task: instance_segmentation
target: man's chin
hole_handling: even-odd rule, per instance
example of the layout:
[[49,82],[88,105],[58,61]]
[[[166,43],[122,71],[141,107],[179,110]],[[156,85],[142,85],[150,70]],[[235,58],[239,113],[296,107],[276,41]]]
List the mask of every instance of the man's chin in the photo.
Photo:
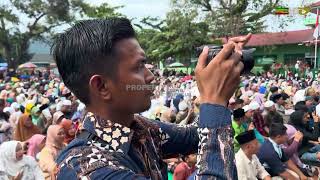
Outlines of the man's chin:
[[150,109],[151,105],[151,101],[149,98],[143,105],[142,107],[141,105],[141,110],[140,108],[139,113],[144,112]]

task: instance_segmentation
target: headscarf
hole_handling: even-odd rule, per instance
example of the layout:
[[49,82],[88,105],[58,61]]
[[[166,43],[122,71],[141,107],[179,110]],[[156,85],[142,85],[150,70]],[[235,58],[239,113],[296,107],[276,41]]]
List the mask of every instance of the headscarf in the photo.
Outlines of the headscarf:
[[294,138],[295,134],[297,131],[293,126],[288,124],[283,124],[285,125],[287,129],[286,132],[288,136],[289,141],[290,140]]
[[33,124],[37,125],[39,121],[40,117],[41,116],[37,114],[40,110],[38,106],[34,106],[31,110],[31,115]]
[[32,126],[30,127],[26,127],[25,124],[29,117],[28,115],[24,114],[19,119],[18,124],[15,131],[14,135],[14,139],[20,141],[24,142],[25,141],[29,139],[34,135],[36,134],[40,134],[41,132],[36,125],[32,124]]
[[60,150],[64,147],[63,142],[58,142],[58,141],[57,137],[60,130],[64,128],[63,127],[59,125],[50,125],[47,132],[47,136],[46,143],[45,147],[46,147],[51,150],[51,151],[55,158],[57,156]]
[[36,134],[34,135],[28,140],[29,144],[27,155],[34,157],[36,157],[36,156],[40,151],[39,146],[41,143],[46,137],[46,136],[40,134]]
[[0,149],[0,171],[2,171],[8,174],[8,175],[16,177],[20,172],[22,169],[24,165],[24,162],[22,161],[17,161],[16,156],[16,148],[19,142],[17,141],[9,141],[1,144]]
[[25,154],[21,160],[17,161],[16,156],[16,148],[20,142],[18,141],[9,141],[1,144],[0,149],[0,171],[5,172],[5,176],[1,176],[1,179],[9,179],[8,176],[16,177],[19,173],[23,171],[23,175],[22,180],[27,180],[31,179],[38,180],[43,179],[43,175],[42,175],[41,171],[38,171],[38,165],[34,158]]
[[75,137],[76,136],[72,136],[69,134],[69,130],[73,128],[73,123],[72,121],[67,119],[63,119],[60,124],[63,128],[65,132],[65,138],[64,143],[68,143],[67,144],[71,142]]
[[25,109],[25,114],[30,115],[32,109],[34,105],[30,103],[27,103]]

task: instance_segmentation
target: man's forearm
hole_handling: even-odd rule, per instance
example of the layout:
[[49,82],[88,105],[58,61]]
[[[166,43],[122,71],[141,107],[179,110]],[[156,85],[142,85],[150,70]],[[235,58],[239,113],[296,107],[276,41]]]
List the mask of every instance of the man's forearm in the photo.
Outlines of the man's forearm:
[[304,176],[304,175],[300,170],[294,163],[295,162],[291,162],[293,161],[289,159],[287,163],[289,169],[293,171],[300,177]]
[[234,158],[233,145],[232,131],[231,126],[231,114],[229,110],[223,106],[210,104],[202,104],[200,107],[199,135],[199,145],[200,149],[199,149],[197,166],[198,168],[197,176],[201,179],[209,179],[213,178],[222,179],[237,179],[237,172]]

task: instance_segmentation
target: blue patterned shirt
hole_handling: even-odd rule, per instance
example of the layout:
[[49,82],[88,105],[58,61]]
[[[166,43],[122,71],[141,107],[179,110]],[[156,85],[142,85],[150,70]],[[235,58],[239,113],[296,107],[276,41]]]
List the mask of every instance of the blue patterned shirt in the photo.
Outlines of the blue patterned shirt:
[[94,135],[89,138],[77,138],[68,145],[66,149],[62,151],[57,160],[59,167],[59,171],[57,175],[57,180],[64,179],[70,180],[77,179],[93,179],[97,180],[108,179],[144,179],[167,179],[167,166],[162,159],[170,158],[197,152],[198,149],[197,173],[196,177],[200,179],[228,179],[232,180],[237,178],[234,156],[232,145],[231,115],[229,110],[222,106],[209,104],[202,104],[200,108],[200,117],[197,125],[180,126],[175,124],[166,123],[147,119],[141,116],[136,115],[130,128],[101,118],[91,113],[87,114],[84,120],[84,130]]

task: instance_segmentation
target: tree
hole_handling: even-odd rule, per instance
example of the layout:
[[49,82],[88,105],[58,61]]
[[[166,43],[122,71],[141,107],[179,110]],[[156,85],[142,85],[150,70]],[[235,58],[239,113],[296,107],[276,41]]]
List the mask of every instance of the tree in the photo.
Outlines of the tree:
[[91,6],[82,0],[8,0],[8,4],[0,4],[0,46],[3,50],[4,58],[7,59],[10,67],[17,67],[17,65],[26,62],[32,58],[32,54],[29,54],[28,50],[31,40],[44,40],[49,38],[55,33],[54,28],[64,25],[69,25],[79,19],[79,16],[89,18],[98,17],[103,18],[107,17],[121,15],[115,11],[120,7],[112,7],[105,3],[98,7]]
[[156,62],[166,59],[170,57],[177,59],[182,63],[189,64],[192,57],[195,56],[196,51],[196,47],[206,44],[210,42],[210,38],[208,35],[209,30],[208,25],[204,22],[198,22],[196,18],[198,15],[197,11],[190,9],[188,10],[176,8],[173,8],[167,15],[165,20],[161,21],[156,18],[152,18],[148,17],[142,20],[142,24],[148,27],[138,26],[141,30],[138,30],[138,36],[141,46],[145,49],[149,59]]
[[264,17],[272,13],[273,9],[278,5],[280,0],[213,0],[186,0],[182,2],[177,0],[173,0],[172,3],[177,4],[181,6],[192,6],[205,13],[205,21],[209,24],[214,36],[217,37],[231,36],[247,34],[249,32],[255,33],[262,32],[265,27],[264,24]]

